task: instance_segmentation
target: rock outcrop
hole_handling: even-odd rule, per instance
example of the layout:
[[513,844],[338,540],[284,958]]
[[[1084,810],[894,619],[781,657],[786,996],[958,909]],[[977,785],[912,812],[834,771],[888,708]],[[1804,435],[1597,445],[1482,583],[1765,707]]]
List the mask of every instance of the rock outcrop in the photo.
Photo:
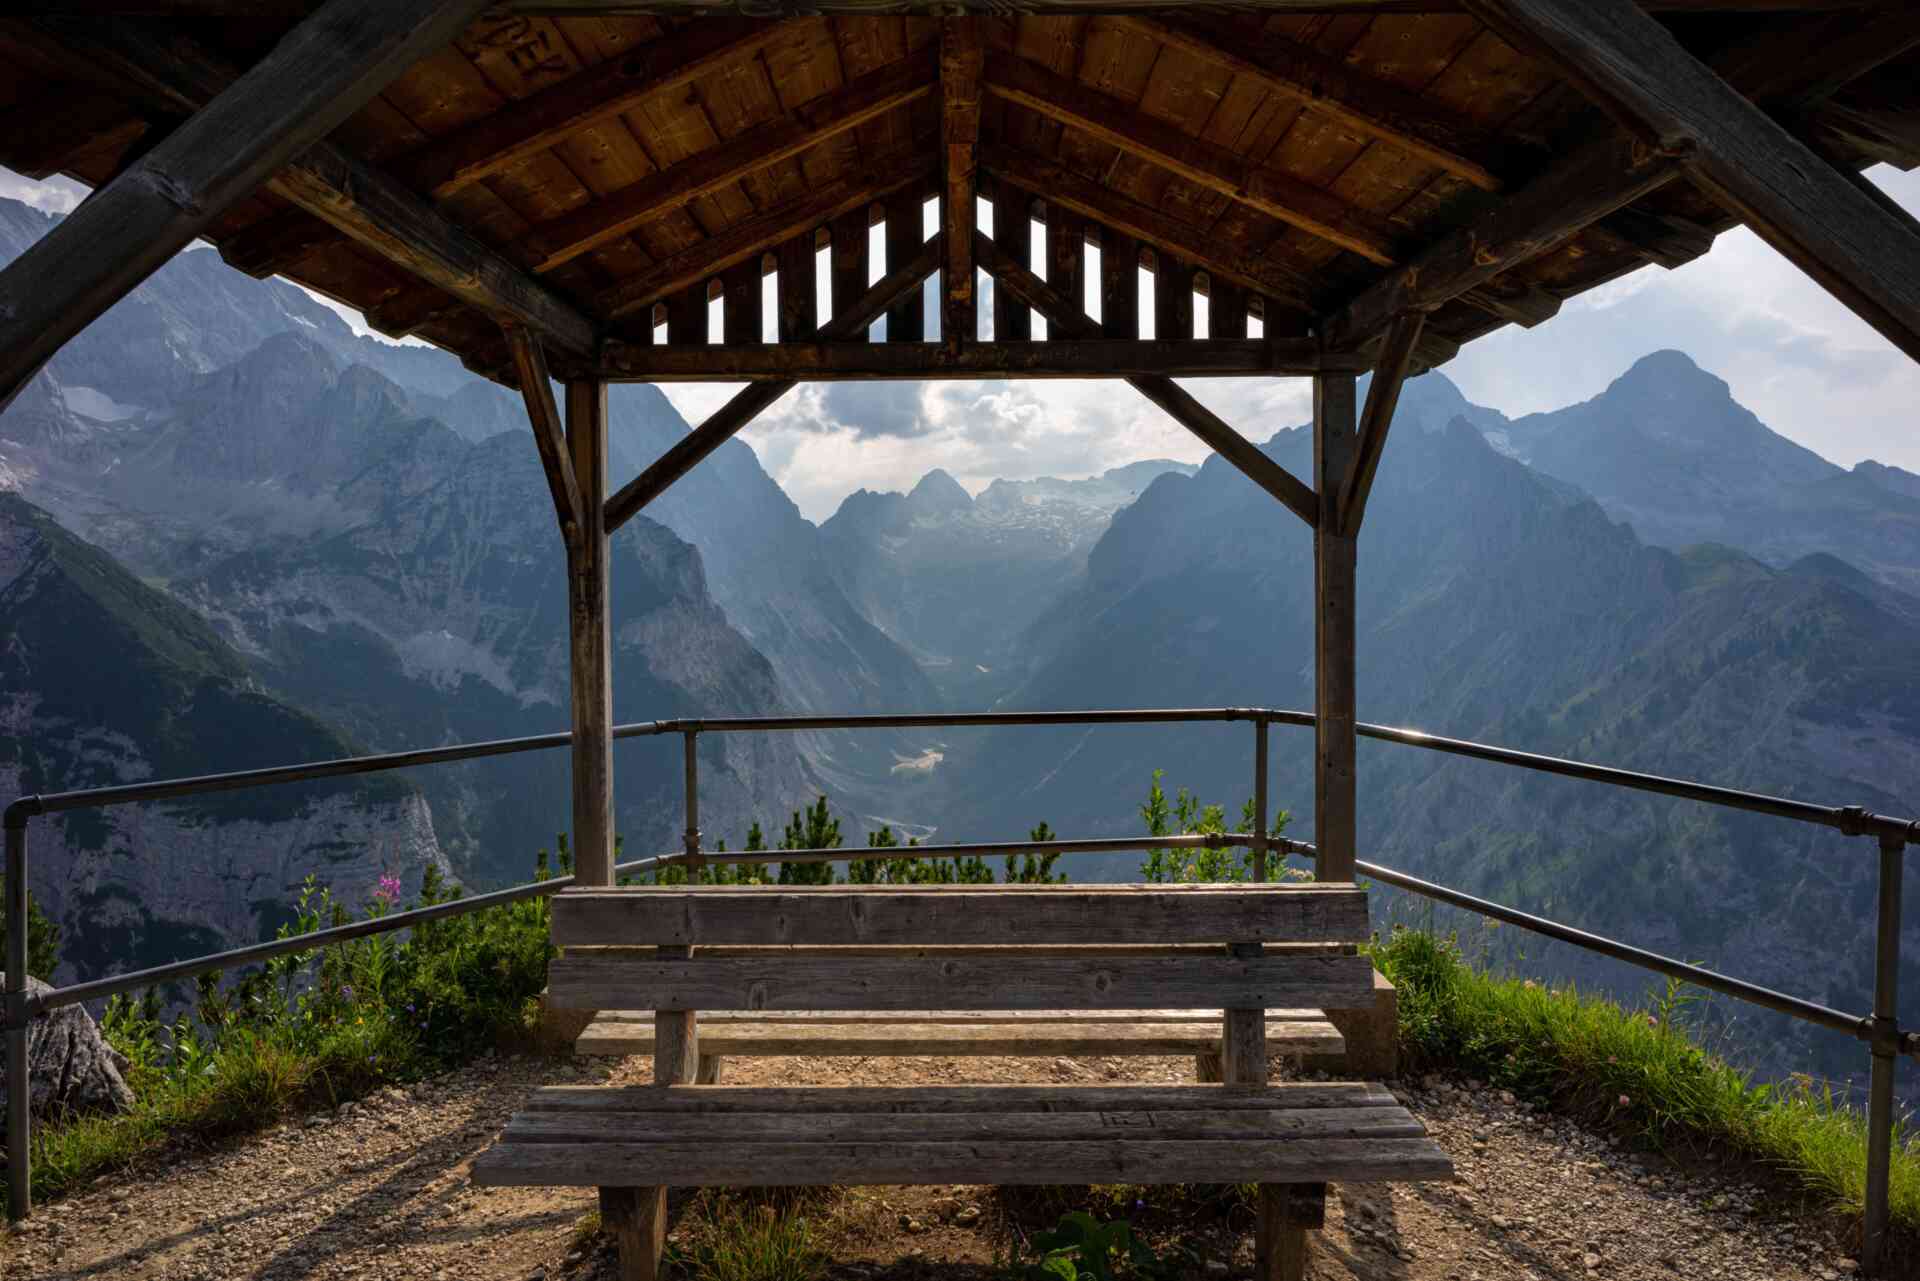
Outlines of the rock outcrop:
[[[128,1061],[107,1043],[96,1024],[81,1005],[61,1008],[30,1026],[28,1034],[29,1094],[31,1111],[35,1117],[59,1116],[79,1112],[122,1112],[131,1108],[135,1099],[123,1076]],[[6,1126],[6,1086],[0,1079],[0,1137],[4,1137]],[[36,996],[52,990],[49,985],[29,976],[27,992]]]

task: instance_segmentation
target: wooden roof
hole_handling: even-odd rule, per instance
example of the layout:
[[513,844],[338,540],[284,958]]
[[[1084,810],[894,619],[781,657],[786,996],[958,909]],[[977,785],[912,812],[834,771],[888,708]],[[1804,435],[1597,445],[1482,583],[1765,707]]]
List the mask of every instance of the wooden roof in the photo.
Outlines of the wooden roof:
[[[555,0],[538,10],[498,8],[404,73],[319,148],[221,216],[206,235],[232,265],[256,275],[281,274],[361,311],[376,330],[431,340],[486,375],[514,381],[501,315],[541,331],[560,374],[611,338],[633,350],[654,347],[656,322],[676,315],[674,339],[699,350],[633,358],[634,376],[738,376],[707,360],[704,306],[731,282],[727,342],[759,343],[758,273],[833,241],[835,270],[865,288],[870,267],[858,228],[893,213],[889,269],[922,249],[919,211],[969,159],[998,210],[1029,212],[1057,229],[1048,277],[1072,290],[1084,237],[1215,294],[1214,340],[1242,337],[1250,308],[1271,337],[1316,335],[1355,353],[1378,339],[1423,265],[1498,239],[1471,230],[1509,216],[1509,238],[1553,222],[1551,204],[1591,199],[1604,214],[1508,254],[1501,271],[1430,311],[1420,355],[1429,364],[1500,324],[1541,322],[1565,299],[1652,262],[1670,268],[1703,253],[1734,218],[1659,162],[1562,76],[1447,2],[1326,0],[1261,11],[1045,12],[940,19],[884,14],[850,0],[846,12],[778,19],[685,15],[689,7]],[[309,6],[294,0],[77,0],[54,13],[0,21],[0,166],[103,184],[267,51]],[[1844,168],[1920,161],[1920,5],[1852,0],[1671,0],[1653,7],[1689,50]],[[1023,320],[997,317],[1000,338],[1021,337]]]

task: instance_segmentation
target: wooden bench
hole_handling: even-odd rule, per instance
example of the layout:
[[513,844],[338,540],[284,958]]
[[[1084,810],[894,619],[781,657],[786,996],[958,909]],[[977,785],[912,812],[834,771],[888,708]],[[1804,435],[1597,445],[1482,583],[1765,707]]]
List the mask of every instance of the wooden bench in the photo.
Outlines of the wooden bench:
[[[1328,947],[1356,943],[1368,934],[1365,894],[1350,885],[1154,886],[648,887],[565,891],[553,901],[553,938],[566,950],[550,967],[549,998],[557,1007],[593,1010],[654,1009],[655,1086],[542,1088],[473,1167],[476,1184],[599,1186],[604,1223],[619,1242],[623,1277],[653,1279],[667,1229],[665,1187],[908,1184],[1259,1183],[1255,1241],[1260,1277],[1295,1281],[1304,1275],[1305,1229],[1320,1226],[1327,1180],[1448,1179],[1453,1166],[1416,1120],[1377,1083],[1269,1084],[1267,1011],[1365,1008],[1374,1000],[1371,962]],[[695,1010],[752,1015],[849,1012],[920,1016],[930,1011],[1102,1012],[1188,1010],[1222,1007],[1223,1084],[1178,1086],[752,1087],[695,1084],[701,1045]]]

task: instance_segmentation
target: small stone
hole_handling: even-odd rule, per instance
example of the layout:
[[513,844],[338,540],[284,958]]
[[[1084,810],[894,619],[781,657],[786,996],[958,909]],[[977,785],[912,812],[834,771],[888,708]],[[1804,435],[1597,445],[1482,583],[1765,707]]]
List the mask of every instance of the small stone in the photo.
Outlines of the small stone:
[[963,1227],[971,1227],[977,1224],[982,1216],[982,1212],[978,1206],[966,1206],[956,1213],[953,1220],[956,1226]]
[[1600,1267],[1602,1260],[1598,1254],[1588,1252],[1582,1256],[1582,1265],[1588,1271],[1595,1271]]
[[1224,1261],[1216,1259],[1208,1259],[1203,1265],[1205,1274],[1210,1277],[1225,1277],[1230,1273],[1229,1265]]

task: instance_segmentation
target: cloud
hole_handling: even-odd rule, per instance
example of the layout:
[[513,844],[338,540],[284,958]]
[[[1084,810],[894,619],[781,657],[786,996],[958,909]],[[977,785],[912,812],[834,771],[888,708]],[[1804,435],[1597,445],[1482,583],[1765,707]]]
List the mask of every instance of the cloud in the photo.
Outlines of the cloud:
[[65,215],[77,206],[88,193],[88,189],[79,183],[58,175],[42,180],[33,180],[0,167],[0,197],[16,200],[49,213]]

